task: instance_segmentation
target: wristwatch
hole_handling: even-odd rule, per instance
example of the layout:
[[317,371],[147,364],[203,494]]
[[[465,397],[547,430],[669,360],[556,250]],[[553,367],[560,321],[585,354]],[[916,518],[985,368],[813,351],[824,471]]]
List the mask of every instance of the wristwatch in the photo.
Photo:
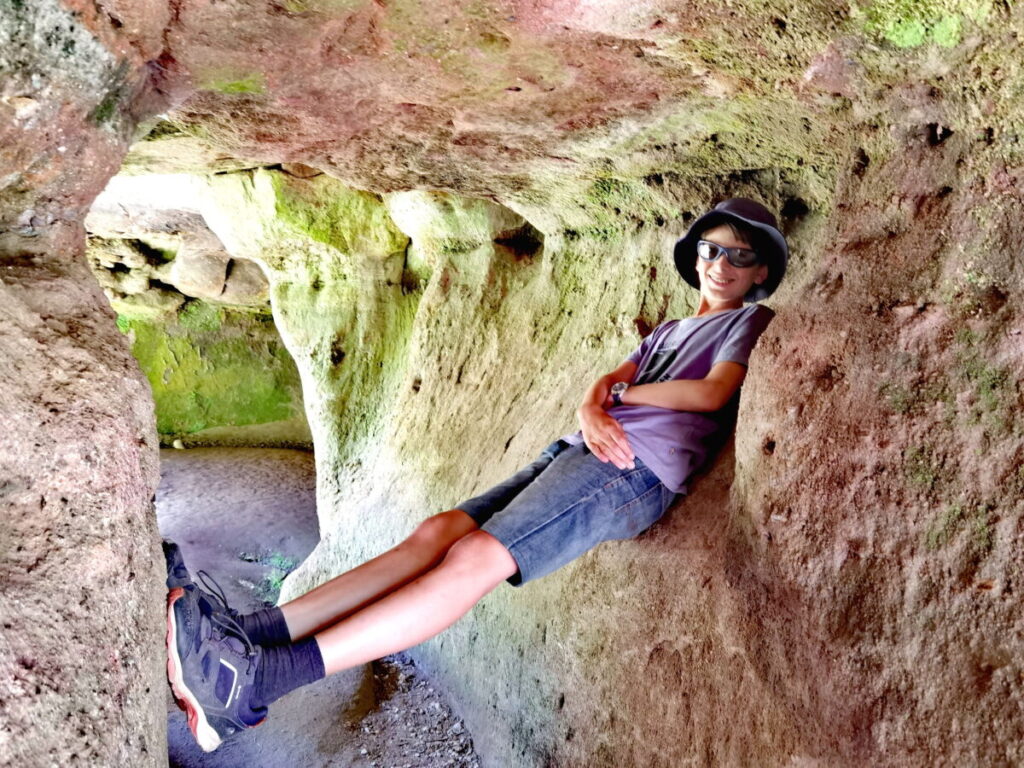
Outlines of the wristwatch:
[[623,405],[621,398],[629,386],[628,382],[620,382],[615,383],[611,386],[610,391],[614,405],[619,406]]

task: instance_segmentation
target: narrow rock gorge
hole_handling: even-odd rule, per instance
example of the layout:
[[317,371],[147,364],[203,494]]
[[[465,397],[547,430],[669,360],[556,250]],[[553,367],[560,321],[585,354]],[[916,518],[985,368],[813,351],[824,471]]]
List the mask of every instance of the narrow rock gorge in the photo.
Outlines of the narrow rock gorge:
[[321,544],[284,585],[295,596],[398,541],[421,519],[501,480],[574,425],[574,411],[588,382],[615,366],[660,321],[693,313],[696,295],[675,273],[670,248],[696,217],[726,196],[752,196],[775,210],[793,251],[786,281],[769,302],[777,316],[754,350],[734,440],[660,523],[634,541],[608,543],[552,576],[519,589],[499,588],[458,624],[411,654],[449,690],[486,766],[1009,766],[1024,763],[1024,629],[1019,596],[1024,575],[1024,314],[1024,79],[1019,5],[985,0],[876,0],[869,2],[482,0],[425,4],[396,0],[0,0],[0,404],[5,426],[0,452],[0,763],[22,765],[166,765],[163,566],[153,506],[161,443],[313,445]]

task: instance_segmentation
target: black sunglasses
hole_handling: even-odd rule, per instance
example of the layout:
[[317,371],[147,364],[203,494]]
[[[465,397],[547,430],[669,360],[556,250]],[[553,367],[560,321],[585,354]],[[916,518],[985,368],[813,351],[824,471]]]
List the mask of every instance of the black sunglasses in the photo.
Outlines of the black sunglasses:
[[737,268],[744,268],[753,266],[759,263],[758,254],[752,250],[738,247],[727,248],[706,240],[698,240],[696,247],[698,256],[704,261],[713,262],[725,254],[728,263]]

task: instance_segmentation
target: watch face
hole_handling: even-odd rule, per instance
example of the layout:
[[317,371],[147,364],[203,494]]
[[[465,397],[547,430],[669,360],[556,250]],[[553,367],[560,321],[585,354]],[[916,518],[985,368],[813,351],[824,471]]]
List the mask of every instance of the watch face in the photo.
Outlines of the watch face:
[[611,393],[620,395],[626,390],[627,386],[626,382],[617,382],[611,386]]

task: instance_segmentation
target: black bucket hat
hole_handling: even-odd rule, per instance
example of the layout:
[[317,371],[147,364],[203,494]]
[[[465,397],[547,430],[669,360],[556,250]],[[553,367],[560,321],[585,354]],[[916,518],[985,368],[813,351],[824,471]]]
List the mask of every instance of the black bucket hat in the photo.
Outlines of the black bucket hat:
[[761,285],[754,284],[744,297],[746,302],[754,302],[768,298],[779,285],[785,273],[788,260],[788,244],[778,228],[776,217],[762,204],[747,198],[730,198],[719,203],[711,210],[696,220],[684,236],[675,243],[674,253],[675,263],[678,271],[687,283],[699,290],[700,284],[696,268],[696,245],[703,232],[727,221],[741,222],[752,227],[758,236],[751,246],[759,255],[762,263],[768,266],[768,277]]

